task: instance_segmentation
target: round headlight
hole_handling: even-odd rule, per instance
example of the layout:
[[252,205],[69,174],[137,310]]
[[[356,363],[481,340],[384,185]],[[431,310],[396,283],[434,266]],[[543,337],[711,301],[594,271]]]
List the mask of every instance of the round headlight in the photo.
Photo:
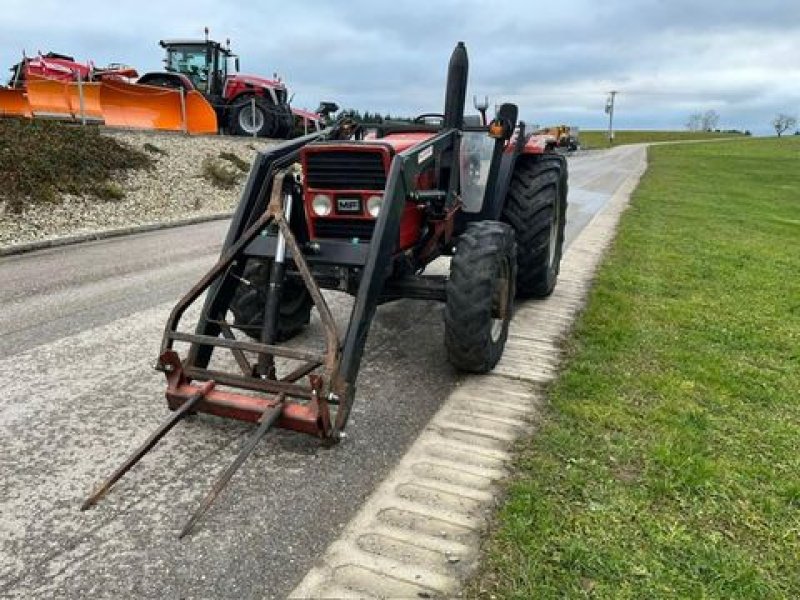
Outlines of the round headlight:
[[372,217],[375,218],[378,216],[381,208],[383,199],[382,196],[375,195],[369,197],[367,201],[367,210]]
[[312,208],[315,214],[319,216],[326,216],[330,214],[332,209],[332,202],[330,196],[323,194],[314,195],[312,202]]

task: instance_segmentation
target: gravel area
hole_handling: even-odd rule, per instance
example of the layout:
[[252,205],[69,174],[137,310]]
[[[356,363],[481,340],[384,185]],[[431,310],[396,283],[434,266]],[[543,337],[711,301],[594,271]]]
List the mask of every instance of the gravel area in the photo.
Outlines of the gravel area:
[[[203,162],[207,157],[218,161],[220,152],[232,152],[250,164],[257,151],[276,143],[272,140],[210,136],[192,137],[175,134],[148,132],[110,132],[106,134],[150,154],[155,162],[155,169],[135,171],[120,175],[116,182],[125,192],[125,198],[115,201],[102,201],[97,199],[64,195],[59,204],[49,204],[28,208],[21,214],[10,214],[0,202],[0,247],[32,241],[56,238],[72,234],[91,233],[131,226],[182,220],[187,218],[233,211],[247,175],[243,172],[238,184],[228,189],[220,189],[203,176]],[[162,150],[163,154],[145,150],[146,143]]]

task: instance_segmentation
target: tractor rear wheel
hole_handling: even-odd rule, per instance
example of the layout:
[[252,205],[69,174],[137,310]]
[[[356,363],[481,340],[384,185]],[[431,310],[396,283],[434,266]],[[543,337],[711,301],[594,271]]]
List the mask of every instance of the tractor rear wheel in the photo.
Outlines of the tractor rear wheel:
[[566,162],[563,157],[551,154],[520,157],[514,170],[502,214],[502,220],[510,224],[516,233],[518,270],[517,277],[517,294],[521,297],[544,297],[551,294],[556,284],[563,249],[567,202],[567,177]]
[[[252,261],[247,264],[230,306],[234,319],[233,325],[253,339],[260,339],[263,323],[272,261]],[[300,280],[287,276],[284,281],[278,322],[277,341],[285,341],[297,335],[309,322],[311,309],[313,302],[304,284]]]
[[229,130],[232,135],[267,137],[273,137],[278,127],[277,115],[271,106],[266,103],[261,97],[249,97],[236,101],[232,108],[229,124]]
[[470,224],[458,240],[456,251],[451,262],[445,310],[445,344],[450,362],[458,369],[469,372],[482,373],[490,371],[500,359],[506,342],[514,302],[516,271],[516,247],[514,230],[507,224],[495,221],[479,221]]

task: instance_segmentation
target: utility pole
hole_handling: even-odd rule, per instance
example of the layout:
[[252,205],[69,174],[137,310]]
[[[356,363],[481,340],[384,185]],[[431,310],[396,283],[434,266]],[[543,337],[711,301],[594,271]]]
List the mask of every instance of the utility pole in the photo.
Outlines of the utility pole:
[[617,93],[616,89],[609,92],[605,108],[605,111],[609,116],[608,134],[609,144],[612,145],[614,138],[613,121],[614,111],[615,97]]

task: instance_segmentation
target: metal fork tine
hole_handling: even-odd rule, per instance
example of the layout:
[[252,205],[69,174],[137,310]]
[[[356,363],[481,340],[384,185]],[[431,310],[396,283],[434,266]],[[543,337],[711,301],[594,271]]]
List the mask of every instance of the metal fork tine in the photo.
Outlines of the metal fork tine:
[[274,424],[280,416],[282,412],[285,396],[281,394],[278,400],[278,404],[265,410],[257,430],[248,439],[236,458],[221,475],[179,534],[179,538],[183,538],[192,531],[195,525],[209,509],[211,505],[236,472],[256,447],[258,443]]
[[114,472],[81,506],[82,511],[86,510],[98,502],[120,478],[160,441],[163,436],[167,433],[205,396],[209,393],[214,386],[214,381],[209,381],[204,384],[202,389],[191,396],[161,424],[158,429],[149,436],[146,441],[130,455],[121,466],[117,468]]

